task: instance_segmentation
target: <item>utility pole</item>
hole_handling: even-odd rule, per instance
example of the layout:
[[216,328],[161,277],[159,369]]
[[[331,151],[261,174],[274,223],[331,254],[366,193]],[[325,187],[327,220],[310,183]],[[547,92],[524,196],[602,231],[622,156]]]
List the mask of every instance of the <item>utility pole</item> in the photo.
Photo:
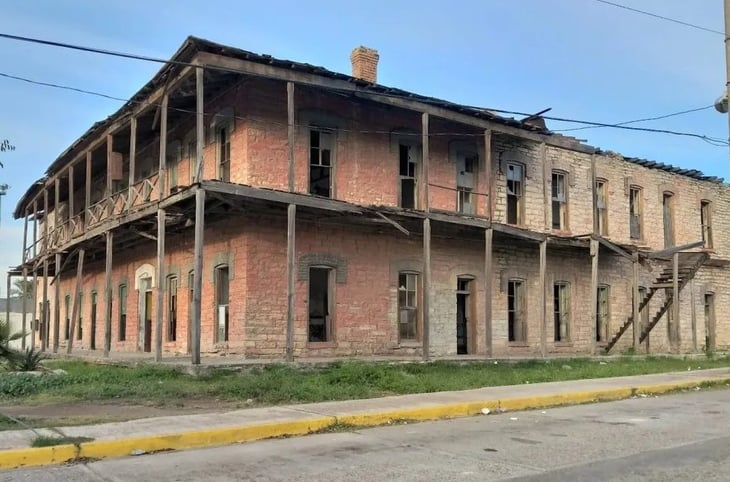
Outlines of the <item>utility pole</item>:
[[724,25],[725,39],[726,71],[726,86],[724,98],[724,112],[728,114],[728,139],[730,142],[730,109],[728,109],[728,95],[730,92],[730,41],[729,37],[730,31],[730,0],[724,0]]

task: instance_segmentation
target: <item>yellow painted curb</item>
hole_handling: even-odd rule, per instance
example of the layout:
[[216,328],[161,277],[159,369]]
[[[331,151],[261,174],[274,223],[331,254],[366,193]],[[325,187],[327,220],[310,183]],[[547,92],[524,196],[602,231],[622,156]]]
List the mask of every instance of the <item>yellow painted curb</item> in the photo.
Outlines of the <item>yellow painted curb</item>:
[[129,456],[135,451],[149,452],[189,449],[240,443],[284,436],[306,435],[340,424],[358,426],[377,426],[399,421],[422,421],[465,417],[480,414],[482,409],[514,411],[624,399],[637,394],[660,394],[677,390],[693,388],[704,383],[718,384],[730,382],[726,377],[701,380],[582,391],[551,395],[497,399],[419,407],[378,412],[350,414],[247,426],[185,432],[176,434],[158,435],[117,440],[84,442],[77,445],[62,445],[50,447],[16,449],[0,451],[0,469],[58,464],[79,459],[96,459]]

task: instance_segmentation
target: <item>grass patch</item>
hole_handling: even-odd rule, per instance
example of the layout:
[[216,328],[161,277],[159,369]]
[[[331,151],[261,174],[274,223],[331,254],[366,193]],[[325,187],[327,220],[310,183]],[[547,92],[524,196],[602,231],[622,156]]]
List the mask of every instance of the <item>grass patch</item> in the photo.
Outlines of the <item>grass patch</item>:
[[77,445],[84,442],[88,442],[95,439],[88,437],[78,437],[54,436],[38,435],[31,443],[31,447],[45,447],[70,444]]
[[584,359],[531,361],[513,363],[497,362],[462,363],[441,361],[426,363],[370,363],[355,361],[344,361],[321,367],[297,367],[279,364],[258,367],[242,372],[219,369],[198,377],[185,374],[173,368],[149,364],[136,367],[94,364],[78,361],[52,361],[49,366],[66,370],[68,375],[47,375],[41,376],[0,374],[0,404],[37,404],[68,401],[103,401],[151,404],[162,407],[173,407],[203,399],[230,402],[253,401],[246,406],[255,406],[369,398],[388,395],[458,390],[493,386],[646,374],[704,368],[730,367],[730,357],[715,357],[711,359],[694,360],[671,358],[621,358],[602,361]]

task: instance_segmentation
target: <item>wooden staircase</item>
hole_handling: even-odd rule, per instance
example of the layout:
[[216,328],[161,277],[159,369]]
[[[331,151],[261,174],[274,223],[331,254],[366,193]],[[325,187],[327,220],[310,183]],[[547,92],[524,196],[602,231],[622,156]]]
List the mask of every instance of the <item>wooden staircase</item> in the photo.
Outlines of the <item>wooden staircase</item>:
[[[643,343],[651,331],[656,325],[671,306],[673,302],[673,269],[669,267],[663,270],[654,282],[649,288],[644,296],[639,303],[639,313],[643,310],[658,291],[666,290],[666,295],[664,301],[659,309],[650,320],[648,324],[641,330],[639,343]],[[679,252],[679,259],[678,273],[679,289],[680,292],[693,277],[709,256],[706,252]],[[613,336],[606,346],[606,353],[608,353],[617,343],[622,336],[634,322],[632,314]]]

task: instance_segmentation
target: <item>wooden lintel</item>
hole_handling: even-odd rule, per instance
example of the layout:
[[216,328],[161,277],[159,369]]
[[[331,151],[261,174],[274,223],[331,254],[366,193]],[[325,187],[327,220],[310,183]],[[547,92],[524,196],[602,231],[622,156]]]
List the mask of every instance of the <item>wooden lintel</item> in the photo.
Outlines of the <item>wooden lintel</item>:
[[399,223],[393,220],[382,213],[383,212],[378,211],[374,211],[376,212],[374,213],[387,222],[392,225],[401,232],[408,236],[410,235],[410,232],[404,227]]

